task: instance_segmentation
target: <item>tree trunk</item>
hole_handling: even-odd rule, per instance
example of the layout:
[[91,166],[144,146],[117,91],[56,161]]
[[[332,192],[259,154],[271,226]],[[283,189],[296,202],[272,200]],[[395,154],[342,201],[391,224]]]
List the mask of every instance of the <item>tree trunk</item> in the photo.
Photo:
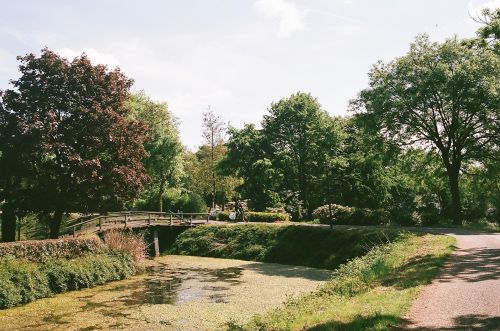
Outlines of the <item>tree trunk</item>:
[[11,242],[15,241],[16,231],[16,217],[14,207],[10,203],[6,202],[2,207],[2,216],[1,214],[2,220],[1,226],[2,242]]
[[58,210],[56,210],[54,214],[53,218],[51,222],[49,222],[50,232],[50,239],[56,239],[59,237],[60,227],[62,222],[62,218],[63,212]]
[[164,192],[165,182],[163,179],[160,184],[159,195],[159,212],[163,212],[163,196]]
[[452,216],[452,220],[455,225],[462,225],[461,210],[461,201],[459,183],[459,167],[451,165],[448,169],[448,173],[450,190],[452,199],[452,208],[451,212]]

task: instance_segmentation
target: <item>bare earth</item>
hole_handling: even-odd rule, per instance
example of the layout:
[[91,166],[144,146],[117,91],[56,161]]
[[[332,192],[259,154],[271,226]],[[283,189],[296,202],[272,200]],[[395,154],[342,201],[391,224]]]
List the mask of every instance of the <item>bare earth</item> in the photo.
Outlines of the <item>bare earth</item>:
[[404,328],[422,330],[500,330],[500,233],[495,234],[477,233],[455,230],[444,230],[443,233],[454,236],[457,240],[457,249],[445,265],[439,277],[430,285],[424,288],[406,316],[408,323]]

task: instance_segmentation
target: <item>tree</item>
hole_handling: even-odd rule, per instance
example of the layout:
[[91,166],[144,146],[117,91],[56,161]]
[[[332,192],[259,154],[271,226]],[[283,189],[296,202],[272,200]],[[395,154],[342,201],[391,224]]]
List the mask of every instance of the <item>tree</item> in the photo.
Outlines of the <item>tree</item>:
[[491,49],[493,51],[498,55],[500,55],[500,8],[493,11],[489,9],[484,9],[479,17],[475,18],[476,21],[484,25],[479,29],[477,33],[480,46]]
[[219,169],[223,174],[237,176],[243,180],[237,188],[242,197],[249,200],[249,207],[257,211],[263,211],[268,207],[274,207],[280,204],[280,199],[277,193],[282,178],[278,170],[274,168],[269,157],[269,145],[265,139],[262,130],[257,130],[253,124],[246,124],[243,129],[230,128],[227,146],[228,151],[222,160],[218,164]]
[[500,111],[500,85],[498,73],[500,69],[500,59],[495,53],[480,47],[474,47],[453,38],[443,43],[430,42],[428,36],[420,36],[415,40],[407,54],[387,64],[377,63],[369,74],[370,80],[369,87],[361,92],[358,99],[353,102],[353,108],[366,122],[376,125],[382,133],[402,145],[418,145],[437,150],[446,169],[452,200],[452,218],[455,224],[461,223],[461,205],[459,179],[461,170],[466,163],[483,161],[487,154],[499,147]]
[[[207,145],[203,145],[195,152],[186,151],[184,155],[185,169],[184,187],[189,192],[203,196],[208,205],[215,204],[220,204],[223,208],[227,201],[235,197],[235,188],[239,185],[240,181],[238,177],[219,172],[218,164],[225,156],[227,152],[227,148],[224,144],[216,145],[214,149]],[[213,179],[212,175],[214,170],[216,175],[215,200],[214,199],[214,194]],[[216,165],[212,166],[212,156]]]
[[217,147],[223,145],[224,143],[226,128],[225,124],[222,120],[222,118],[216,115],[211,111],[210,106],[207,112],[203,113],[202,122],[203,128],[202,135],[206,143],[210,148],[211,157],[210,158],[210,173],[212,181],[212,208],[215,208],[216,193],[216,164],[218,161],[215,157],[215,151]]
[[284,207],[296,217],[302,217],[302,206],[309,215],[313,209],[333,198],[330,180],[337,174],[337,162],[342,151],[343,131],[344,120],[340,118],[333,118],[323,111],[319,103],[309,94],[299,92],[270,105],[268,116],[264,116],[261,130],[256,129],[254,125],[246,125],[242,130],[231,129],[226,158],[219,164],[223,172],[243,177],[243,183],[237,188],[243,195],[250,198],[250,205],[257,210],[263,210],[268,207]]
[[317,100],[307,93],[299,92],[270,105],[269,115],[265,115],[262,122],[263,132],[269,143],[274,167],[282,170],[283,185],[282,190],[290,192],[290,198],[296,191],[299,201],[303,203],[306,211],[310,215],[315,207],[321,204],[321,189],[325,183],[321,181],[321,177],[324,173],[328,159],[336,155],[340,141],[338,120],[331,117],[323,110]]
[[58,237],[63,213],[70,212],[106,211],[120,209],[125,202],[135,198],[147,180],[142,161],[145,155],[144,144],[146,137],[146,127],[143,123],[129,119],[130,111],[125,105],[132,82],[118,68],[110,71],[103,65],[93,65],[85,55],[76,58],[71,62],[44,48],[39,57],[32,54],[17,58],[20,62],[20,78],[12,81],[13,88],[3,92],[0,116],[0,149],[2,153],[0,160],[0,177],[4,185],[3,196],[7,204],[12,205],[19,210],[54,213],[50,226],[50,238]]
[[182,146],[179,138],[178,125],[177,121],[168,109],[167,103],[153,101],[142,92],[131,95],[126,105],[131,109],[131,118],[146,123],[148,127],[148,139],[144,145],[147,155],[143,162],[147,172],[151,180],[146,187],[145,194],[155,196],[158,202],[158,211],[163,212],[163,195],[168,186],[172,186],[179,181],[182,171]]

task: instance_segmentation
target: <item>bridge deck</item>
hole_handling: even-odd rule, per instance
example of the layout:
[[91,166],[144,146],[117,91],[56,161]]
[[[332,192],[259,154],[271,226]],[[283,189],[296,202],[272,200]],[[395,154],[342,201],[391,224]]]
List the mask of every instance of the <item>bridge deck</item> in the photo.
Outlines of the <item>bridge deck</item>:
[[94,217],[88,218],[83,221],[75,220],[61,231],[63,235],[71,235],[76,236],[84,234],[95,233],[112,229],[127,228],[136,228],[156,226],[163,226],[176,227],[180,226],[184,227],[197,226],[211,222],[209,213],[174,213],[144,212],[122,212],[120,213],[112,213],[105,215],[99,215]]

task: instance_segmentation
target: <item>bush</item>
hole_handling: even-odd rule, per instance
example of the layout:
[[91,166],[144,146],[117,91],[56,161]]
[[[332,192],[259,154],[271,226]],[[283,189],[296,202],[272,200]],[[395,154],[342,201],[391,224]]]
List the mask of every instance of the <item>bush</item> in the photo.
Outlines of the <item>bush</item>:
[[15,260],[11,258],[0,260],[0,308],[6,308],[21,304],[62,292],[97,286],[110,281],[123,279],[136,273],[133,260],[129,254],[123,251],[113,251],[106,253],[102,253],[80,257],[73,260],[59,259],[50,259],[40,263],[36,263],[25,260]]
[[[283,221],[281,222],[289,221],[289,215],[285,213],[260,212],[259,212],[245,212],[244,215],[246,221],[251,222],[270,222]],[[217,217],[217,221],[231,221],[229,217],[230,212],[220,212]]]
[[119,230],[115,229],[115,230],[106,231],[104,235],[104,241],[109,249],[114,250],[122,250],[128,252],[133,259],[137,263],[143,260],[146,256],[147,250],[147,246],[144,237],[143,233],[136,233],[129,231]]
[[360,208],[344,206],[335,204],[327,205],[319,207],[313,211],[313,216],[324,224],[334,224],[357,225],[386,225],[390,223],[390,217],[389,213],[382,209],[373,210],[365,208]]
[[[170,211],[175,212],[180,211],[197,213],[202,212],[206,212],[208,208],[202,196],[196,193],[182,192],[177,189],[168,189],[163,196],[163,207],[164,211]],[[135,208],[141,210],[157,210],[158,206],[158,197],[155,195],[151,195],[142,200],[138,200],[135,204]]]
[[32,240],[0,244],[0,258],[10,256],[35,262],[40,262],[54,258],[61,258],[70,259],[82,256],[89,253],[98,253],[103,251],[105,247],[100,239],[96,236],[80,238],[71,238],[48,240]]

